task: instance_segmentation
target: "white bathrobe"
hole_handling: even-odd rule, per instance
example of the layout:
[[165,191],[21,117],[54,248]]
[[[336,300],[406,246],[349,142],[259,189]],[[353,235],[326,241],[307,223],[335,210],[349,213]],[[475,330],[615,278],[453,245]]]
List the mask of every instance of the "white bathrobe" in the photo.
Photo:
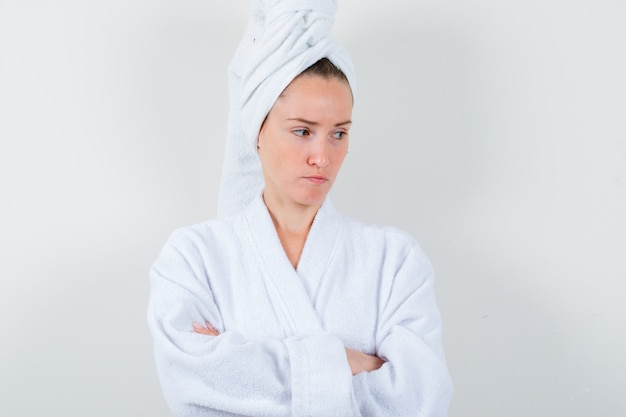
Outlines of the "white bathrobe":
[[[245,211],[237,216],[180,229],[173,234],[152,267],[148,322],[154,339],[157,368],[167,402],[177,416],[412,416],[433,417],[446,415],[452,390],[441,344],[441,323],[433,289],[433,273],[429,262],[415,241],[408,235],[394,228],[364,225],[339,214],[328,200],[317,212],[296,271],[291,265],[283,249],[262,198],[258,196]],[[379,370],[352,375],[344,347],[376,355],[386,362]],[[217,337],[195,334],[191,323],[209,321],[221,334]]]

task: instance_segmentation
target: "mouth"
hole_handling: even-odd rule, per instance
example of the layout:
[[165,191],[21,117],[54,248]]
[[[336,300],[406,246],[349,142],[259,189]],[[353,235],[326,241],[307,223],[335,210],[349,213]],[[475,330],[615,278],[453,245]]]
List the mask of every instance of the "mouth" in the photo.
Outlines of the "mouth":
[[328,178],[325,177],[320,175],[314,175],[310,176],[307,176],[303,178],[316,185],[319,185],[324,183],[328,181]]

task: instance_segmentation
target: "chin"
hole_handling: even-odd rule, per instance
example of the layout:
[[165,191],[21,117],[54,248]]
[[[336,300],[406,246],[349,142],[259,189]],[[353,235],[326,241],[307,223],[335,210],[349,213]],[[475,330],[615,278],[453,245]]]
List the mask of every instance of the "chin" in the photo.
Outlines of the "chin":
[[298,203],[304,206],[321,206],[325,200],[328,192],[318,192],[316,193],[311,193],[306,195],[300,196],[300,198],[295,199]]

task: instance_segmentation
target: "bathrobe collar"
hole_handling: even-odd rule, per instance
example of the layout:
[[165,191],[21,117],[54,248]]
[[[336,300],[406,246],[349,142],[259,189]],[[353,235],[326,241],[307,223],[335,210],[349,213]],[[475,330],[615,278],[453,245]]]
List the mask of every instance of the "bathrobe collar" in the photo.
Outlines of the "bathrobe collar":
[[317,296],[317,291],[333,259],[333,254],[343,232],[341,217],[327,197],[316,214],[304,247],[296,271],[292,266],[281,244],[269,212],[260,192],[244,213],[252,244],[262,264],[262,268],[267,281],[268,291],[279,295],[280,300],[278,304],[283,310],[283,316],[295,334],[321,329],[317,313],[314,308]]

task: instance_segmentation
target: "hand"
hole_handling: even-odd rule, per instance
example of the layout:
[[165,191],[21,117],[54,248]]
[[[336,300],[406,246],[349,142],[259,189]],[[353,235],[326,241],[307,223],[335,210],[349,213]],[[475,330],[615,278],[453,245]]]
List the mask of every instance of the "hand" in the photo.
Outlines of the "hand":
[[207,321],[205,321],[205,326],[203,326],[197,322],[193,322],[192,325],[193,328],[196,333],[203,334],[209,336],[218,336],[220,333]]
[[361,372],[368,372],[376,370],[380,368],[384,364],[383,360],[374,355],[369,355],[356,350],[345,348],[349,364],[353,375],[355,375]]

